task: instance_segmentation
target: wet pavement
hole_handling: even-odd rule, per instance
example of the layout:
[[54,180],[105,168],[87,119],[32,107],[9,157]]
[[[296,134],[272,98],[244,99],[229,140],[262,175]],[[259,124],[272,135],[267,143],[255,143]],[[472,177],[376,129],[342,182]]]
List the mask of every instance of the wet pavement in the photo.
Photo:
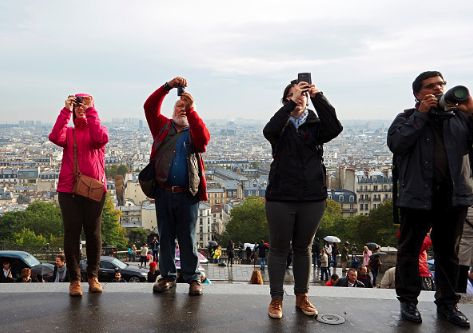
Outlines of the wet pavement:
[[[437,317],[433,292],[422,292],[419,298],[419,309],[423,318],[423,323],[419,325],[405,321],[399,316],[399,304],[395,297],[394,290],[325,287],[315,286],[310,288],[309,296],[313,304],[318,308],[320,317],[329,317],[333,314],[346,321],[341,325],[324,324],[311,317],[306,316],[294,308],[295,299],[290,285],[285,287],[287,294],[284,299],[282,319],[273,319],[268,316],[267,311],[269,303],[269,286],[249,285],[244,283],[204,285],[204,295],[197,297],[188,297],[188,285],[179,283],[176,289],[164,294],[152,294],[152,283],[103,283],[104,290],[102,294],[87,293],[87,286],[83,285],[83,297],[69,297],[67,283],[46,283],[44,284],[0,284],[0,332],[141,332],[259,332],[395,332],[399,333],[434,332],[462,332],[467,331]],[[469,317],[473,319],[473,303],[459,304],[460,309]]]

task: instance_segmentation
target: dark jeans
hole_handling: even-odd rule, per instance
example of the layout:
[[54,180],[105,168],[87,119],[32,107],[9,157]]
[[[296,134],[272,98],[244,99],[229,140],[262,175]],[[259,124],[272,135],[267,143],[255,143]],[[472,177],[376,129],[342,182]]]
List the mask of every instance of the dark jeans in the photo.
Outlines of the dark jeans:
[[437,290],[435,296],[437,305],[448,303],[457,303],[460,297],[455,292],[459,271],[459,263],[458,258],[459,244],[468,207],[448,207],[448,198],[443,200],[434,200],[434,210],[429,211],[409,209],[401,209],[401,224],[395,278],[396,292],[400,301],[417,303],[417,299],[421,289],[421,278],[419,274],[419,254],[424,238],[432,226],[432,232],[431,236],[434,250],[436,279]]
[[284,292],[283,287],[284,278],[286,270],[286,262],[292,239],[293,257],[294,291],[296,295],[308,292],[311,263],[310,252],[313,239],[325,210],[326,205],[326,201],[314,202],[280,202],[266,201],[266,215],[269,229],[271,246],[268,261],[271,297],[275,299],[283,299]]
[[178,239],[179,246],[180,250],[181,274],[186,283],[196,280],[200,280],[199,261],[196,240],[196,230],[199,200],[198,195],[192,196],[189,192],[185,193],[174,193],[158,186],[155,191],[156,212],[160,239],[160,252],[159,269],[162,276],[174,281],[177,276],[177,272],[175,264],[175,253],[176,247],[175,240]]
[[321,267],[321,278],[319,278],[323,281],[328,281],[329,279],[329,271],[328,267]]
[[80,253],[79,246],[82,227],[84,230],[86,241],[87,267],[87,278],[93,278],[98,277],[98,272],[102,247],[101,232],[101,224],[103,207],[105,202],[106,195],[104,194],[101,202],[96,202],[71,193],[58,192],[58,197],[61,210],[64,228],[64,253],[66,258],[67,268],[70,277],[70,281],[81,281],[81,274],[79,265],[80,257]]
[[337,259],[338,259],[337,256],[338,255],[332,254],[333,261],[333,265],[334,269],[336,269],[338,264]]
[[313,251],[312,256],[312,263],[314,266],[315,268],[315,266],[320,267],[320,263],[319,258],[320,252],[316,252],[314,253]]

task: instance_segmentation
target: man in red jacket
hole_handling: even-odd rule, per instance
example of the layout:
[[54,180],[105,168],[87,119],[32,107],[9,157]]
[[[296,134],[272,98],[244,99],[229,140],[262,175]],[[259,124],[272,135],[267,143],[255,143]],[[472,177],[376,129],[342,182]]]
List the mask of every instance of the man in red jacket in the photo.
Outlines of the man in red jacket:
[[185,282],[189,284],[189,295],[202,295],[202,289],[196,240],[196,229],[199,201],[207,200],[203,160],[200,155],[205,151],[211,136],[204,123],[195,110],[194,101],[189,93],[183,92],[179,100],[175,103],[172,119],[167,118],[161,114],[161,106],[164,98],[172,88],[187,87],[187,79],[176,77],[159,88],[148,98],[144,105],[145,113],[154,141],[150,159],[155,161],[155,175],[156,187],[154,195],[160,240],[160,256],[159,267],[162,277],[153,287],[153,292],[164,292],[175,286],[177,275],[175,263],[175,241],[177,237],[180,248],[181,274]]

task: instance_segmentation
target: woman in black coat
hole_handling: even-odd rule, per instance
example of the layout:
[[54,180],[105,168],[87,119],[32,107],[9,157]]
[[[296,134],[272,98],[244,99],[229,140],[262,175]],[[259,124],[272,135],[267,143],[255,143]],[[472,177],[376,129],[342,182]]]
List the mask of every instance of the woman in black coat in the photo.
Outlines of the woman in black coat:
[[[273,156],[266,195],[266,214],[270,235],[269,273],[271,300],[268,313],[273,318],[282,318],[283,286],[287,256],[292,240],[293,256],[294,291],[296,295],[296,306],[306,315],[317,315],[317,310],[309,301],[307,296],[310,273],[310,247],[326,207],[327,189],[325,183],[326,171],[322,161],[323,150],[322,145],[336,137],[343,129],[337,118],[335,110],[322,93],[315,86],[301,82],[289,84],[284,91],[282,102],[284,106],[278,110],[265,127],[263,133],[272,146]],[[309,97],[318,114],[307,109]]]

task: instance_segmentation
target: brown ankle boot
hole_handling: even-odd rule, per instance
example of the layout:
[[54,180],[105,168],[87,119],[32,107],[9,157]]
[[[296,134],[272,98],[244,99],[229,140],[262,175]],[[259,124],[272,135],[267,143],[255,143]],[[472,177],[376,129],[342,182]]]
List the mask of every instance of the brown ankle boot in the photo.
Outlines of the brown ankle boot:
[[312,305],[308,299],[307,294],[307,293],[303,294],[296,295],[296,307],[302,310],[303,313],[309,316],[317,316],[318,312],[316,308]]
[[70,296],[82,296],[82,292],[81,283],[80,281],[72,281],[70,284],[69,291],[70,289]]
[[270,317],[274,318],[278,318],[278,319],[282,317],[282,304],[283,300],[281,299],[274,299],[272,298],[269,306],[268,313]]
[[102,287],[99,282],[97,278],[89,278],[88,281],[89,287],[89,291],[94,292],[92,293],[97,293],[102,292]]

